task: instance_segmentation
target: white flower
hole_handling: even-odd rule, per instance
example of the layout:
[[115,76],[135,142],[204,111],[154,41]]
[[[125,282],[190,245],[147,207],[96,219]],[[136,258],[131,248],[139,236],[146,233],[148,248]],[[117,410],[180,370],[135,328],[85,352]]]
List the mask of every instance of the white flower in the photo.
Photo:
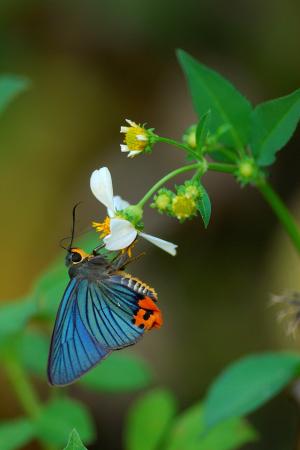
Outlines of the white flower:
[[128,152],[128,157],[133,157],[146,150],[149,144],[149,138],[148,131],[142,126],[128,119],[125,120],[129,126],[121,126],[120,132],[125,134],[124,140],[124,144],[120,144],[121,152]]
[[172,255],[176,255],[176,245],[172,243],[148,234],[138,231],[130,221],[119,216],[117,212],[121,211],[130,206],[129,203],[118,196],[114,196],[111,175],[107,167],[103,167],[91,173],[90,186],[93,194],[102,204],[106,206],[108,215],[109,217],[102,224],[94,223],[94,225],[98,231],[102,232],[103,240],[107,249],[113,251],[124,249],[130,246],[134,241],[138,235]]

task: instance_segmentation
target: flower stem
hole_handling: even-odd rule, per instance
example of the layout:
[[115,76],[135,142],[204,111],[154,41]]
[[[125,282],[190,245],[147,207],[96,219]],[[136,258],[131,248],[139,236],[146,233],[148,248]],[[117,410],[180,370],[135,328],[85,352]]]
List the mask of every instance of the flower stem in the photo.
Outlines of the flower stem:
[[185,172],[203,167],[203,162],[199,162],[199,163],[192,164],[190,165],[184,166],[169,173],[152,186],[152,187],[138,203],[137,206],[141,207],[142,208],[150,198],[154,195],[156,191],[168,181],[174,177],[175,177],[180,174]]
[[[25,413],[32,419],[35,420],[40,413],[41,408],[39,400],[37,395],[33,387],[28,379],[26,374],[22,366],[13,352],[9,354],[7,353],[3,355],[3,361],[5,366],[6,372],[21,404]],[[58,449],[50,444],[43,444],[43,450],[56,450]]]
[[294,218],[289,211],[278,195],[271,186],[266,180],[262,180],[255,185],[261,193],[264,198],[270,206],[275,214],[290,237],[295,247],[300,254],[300,231],[299,227],[296,223]]
[[236,165],[231,164],[219,163],[208,163],[208,170],[217,171],[217,172],[234,173],[236,169]]
[[184,166],[173,171],[168,174],[162,178],[156,183],[153,186],[138,203],[137,205],[142,208],[145,204],[155,193],[159,188],[163,186],[166,182],[180,174],[189,171],[193,170],[197,170],[203,174],[207,169],[220,172],[231,173],[235,172],[236,166],[234,165],[219,163],[208,163],[204,158],[203,160],[193,164]]
[[33,418],[37,417],[40,411],[40,406],[38,398],[29,380],[28,380],[25,372],[14,355],[6,355],[5,360],[5,366],[7,374],[23,408],[27,415]]
[[[157,141],[158,142],[162,142],[171,145],[175,146],[175,147],[183,149],[184,151],[191,152],[195,153],[190,147],[183,143],[172,139],[163,137],[156,135]],[[197,158],[199,158],[199,155],[197,155]]]
[[[145,195],[138,204],[138,206],[143,207],[148,200],[152,197],[157,190],[172,178],[184,172],[196,169],[201,176],[206,170],[210,170],[214,171],[234,174],[237,167],[235,164],[218,163],[209,163],[203,158],[200,162],[199,159],[200,156],[184,143],[168,138],[156,136],[158,142],[163,142],[181,149],[195,156],[195,158],[198,162],[190,165],[184,166],[169,173],[155,184]],[[277,194],[266,180],[265,178],[261,178],[255,182],[255,185],[269,205],[290,237],[297,250],[300,254],[300,229],[290,212]],[[224,149],[220,150],[224,152]]]

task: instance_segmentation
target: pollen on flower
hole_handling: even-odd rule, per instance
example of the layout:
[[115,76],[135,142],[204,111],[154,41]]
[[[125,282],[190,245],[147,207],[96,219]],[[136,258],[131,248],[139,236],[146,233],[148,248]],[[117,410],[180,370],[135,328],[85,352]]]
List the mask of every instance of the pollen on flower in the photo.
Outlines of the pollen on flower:
[[122,126],[120,131],[125,134],[124,141],[125,145],[121,144],[121,151],[125,152],[129,152],[129,157],[135,156],[149,147],[149,132],[142,126],[130,120],[126,120],[129,126]]
[[147,145],[148,141],[147,133],[146,130],[139,126],[135,126],[137,127],[130,127],[125,135],[124,142],[128,147],[131,150],[137,150],[141,151],[144,150]]
[[189,197],[185,195],[178,195],[176,196],[175,196],[172,202],[172,212],[175,217],[180,220],[184,220],[193,216],[196,212],[196,204],[193,198]]
[[109,235],[110,233],[110,218],[108,217],[106,217],[104,221],[100,223],[96,222],[93,222],[92,225],[96,230],[96,231],[100,233],[100,238],[102,238]]

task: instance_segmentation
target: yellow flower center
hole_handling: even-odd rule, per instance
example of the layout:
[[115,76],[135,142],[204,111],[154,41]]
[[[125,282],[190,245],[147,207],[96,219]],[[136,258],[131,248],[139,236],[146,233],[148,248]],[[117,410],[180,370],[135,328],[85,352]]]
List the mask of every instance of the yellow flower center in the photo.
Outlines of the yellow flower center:
[[135,127],[129,127],[128,130],[125,135],[124,142],[128,147],[129,150],[139,151],[143,151],[146,147],[148,144],[148,135],[146,130],[142,127],[138,126],[133,126]]
[[104,221],[101,223],[93,222],[92,225],[96,230],[96,231],[100,233],[100,238],[104,238],[106,236],[110,234],[110,218],[108,217],[106,217]]
[[192,216],[195,213],[196,209],[196,204],[194,200],[184,195],[178,195],[173,199],[172,206],[172,210],[174,214],[179,220],[188,218]]

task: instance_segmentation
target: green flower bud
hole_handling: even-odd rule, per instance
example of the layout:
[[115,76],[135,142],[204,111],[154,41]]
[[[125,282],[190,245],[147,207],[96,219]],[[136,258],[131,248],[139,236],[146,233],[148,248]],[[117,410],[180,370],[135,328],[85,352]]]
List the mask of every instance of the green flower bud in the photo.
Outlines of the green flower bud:
[[165,188],[163,188],[158,191],[154,198],[154,202],[151,205],[151,207],[156,209],[160,212],[169,214],[172,203],[172,200],[174,196],[173,192]]
[[176,187],[177,193],[179,195],[183,195],[187,197],[195,200],[199,198],[201,194],[201,188],[199,184],[198,180],[188,180],[183,183],[185,184]]
[[186,129],[182,137],[182,141],[190,147],[190,148],[195,149],[196,147],[196,130],[197,126],[198,125],[194,124],[192,125]]
[[238,168],[236,172],[236,176],[239,182],[243,185],[255,180],[259,174],[259,170],[255,162],[252,158],[246,158],[239,162]]

